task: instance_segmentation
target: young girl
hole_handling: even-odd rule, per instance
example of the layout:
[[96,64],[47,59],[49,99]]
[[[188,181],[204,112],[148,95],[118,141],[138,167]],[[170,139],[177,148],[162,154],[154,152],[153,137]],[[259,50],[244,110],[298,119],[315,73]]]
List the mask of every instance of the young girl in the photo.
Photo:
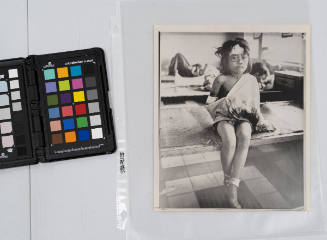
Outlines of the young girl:
[[211,96],[219,98],[218,100],[207,107],[214,119],[214,125],[222,140],[221,158],[222,166],[224,173],[224,181],[227,191],[228,200],[232,208],[242,208],[237,197],[237,191],[240,181],[241,170],[243,169],[247,156],[252,132],[257,131],[265,131],[274,130],[273,126],[268,124],[264,120],[260,111],[260,99],[258,83],[255,77],[249,73],[251,70],[250,55],[249,57],[250,50],[247,41],[243,39],[237,38],[238,39],[226,41],[222,47],[218,48],[216,53],[221,59],[221,74],[215,80],[212,86],[211,92]]

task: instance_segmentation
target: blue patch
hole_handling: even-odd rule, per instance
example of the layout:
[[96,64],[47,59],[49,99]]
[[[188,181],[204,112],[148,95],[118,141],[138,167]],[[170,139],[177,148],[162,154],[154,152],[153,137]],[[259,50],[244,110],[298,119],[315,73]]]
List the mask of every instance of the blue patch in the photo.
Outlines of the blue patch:
[[83,75],[82,74],[81,70],[81,66],[79,65],[75,65],[77,66],[71,66],[70,68],[70,72],[72,77],[79,76]]
[[49,108],[48,111],[50,120],[51,119],[55,118],[59,118],[60,117],[59,108],[57,107],[53,108]]
[[78,133],[78,137],[79,141],[83,141],[88,140],[90,139],[90,135],[88,130],[79,130]]
[[75,127],[74,119],[72,118],[68,118],[70,119],[65,119],[63,120],[64,130],[70,129],[74,129]]

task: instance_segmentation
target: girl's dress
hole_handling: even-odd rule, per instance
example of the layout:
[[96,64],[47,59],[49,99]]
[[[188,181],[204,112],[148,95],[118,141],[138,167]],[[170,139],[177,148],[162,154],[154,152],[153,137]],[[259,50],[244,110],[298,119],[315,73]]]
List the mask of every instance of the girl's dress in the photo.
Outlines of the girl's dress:
[[220,121],[227,121],[235,126],[235,127],[241,123],[245,121],[250,123],[252,128],[252,132],[254,132],[259,121],[261,116],[260,109],[260,97],[258,84],[256,78],[250,74],[246,73],[235,84],[229,92],[223,87],[218,95],[219,99],[213,103],[210,104],[206,107],[213,118],[215,127]]

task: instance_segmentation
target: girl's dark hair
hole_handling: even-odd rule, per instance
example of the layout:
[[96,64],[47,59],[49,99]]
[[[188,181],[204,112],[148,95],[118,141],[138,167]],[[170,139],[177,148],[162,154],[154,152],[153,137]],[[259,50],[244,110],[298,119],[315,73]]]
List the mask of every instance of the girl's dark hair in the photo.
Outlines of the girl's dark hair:
[[[229,40],[223,43],[222,47],[217,48],[217,50],[215,53],[215,55],[221,58],[220,65],[220,72],[223,74],[227,75],[231,74],[229,67],[228,62],[229,55],[232,50],[234,46],[238,45],[242,48],[244,49],[244,54],[246,54],[249,56],[250,50],[248,42],[245,39],[241,38],[236,38],[233,40]],[[247,68],[245,72],[246,73],[250,73],[251,71],[251,64],[250,57],[249,60]]]
[[269,75],[270,73],[268,66],[265,63],[261,62],[257,62],[252,65],[252,67],[251,74],[254,75],[257,73],[260,76],[265,75],[263,74]]

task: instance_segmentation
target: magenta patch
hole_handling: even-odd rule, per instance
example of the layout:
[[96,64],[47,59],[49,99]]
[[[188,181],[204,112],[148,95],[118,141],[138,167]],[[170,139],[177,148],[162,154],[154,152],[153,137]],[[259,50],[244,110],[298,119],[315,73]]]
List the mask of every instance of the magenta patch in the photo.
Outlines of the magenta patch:
[[75,89],[79,89],[83,88],[83,83],[82,78],[77,78],[79,79],[72,79],[72,88]]

